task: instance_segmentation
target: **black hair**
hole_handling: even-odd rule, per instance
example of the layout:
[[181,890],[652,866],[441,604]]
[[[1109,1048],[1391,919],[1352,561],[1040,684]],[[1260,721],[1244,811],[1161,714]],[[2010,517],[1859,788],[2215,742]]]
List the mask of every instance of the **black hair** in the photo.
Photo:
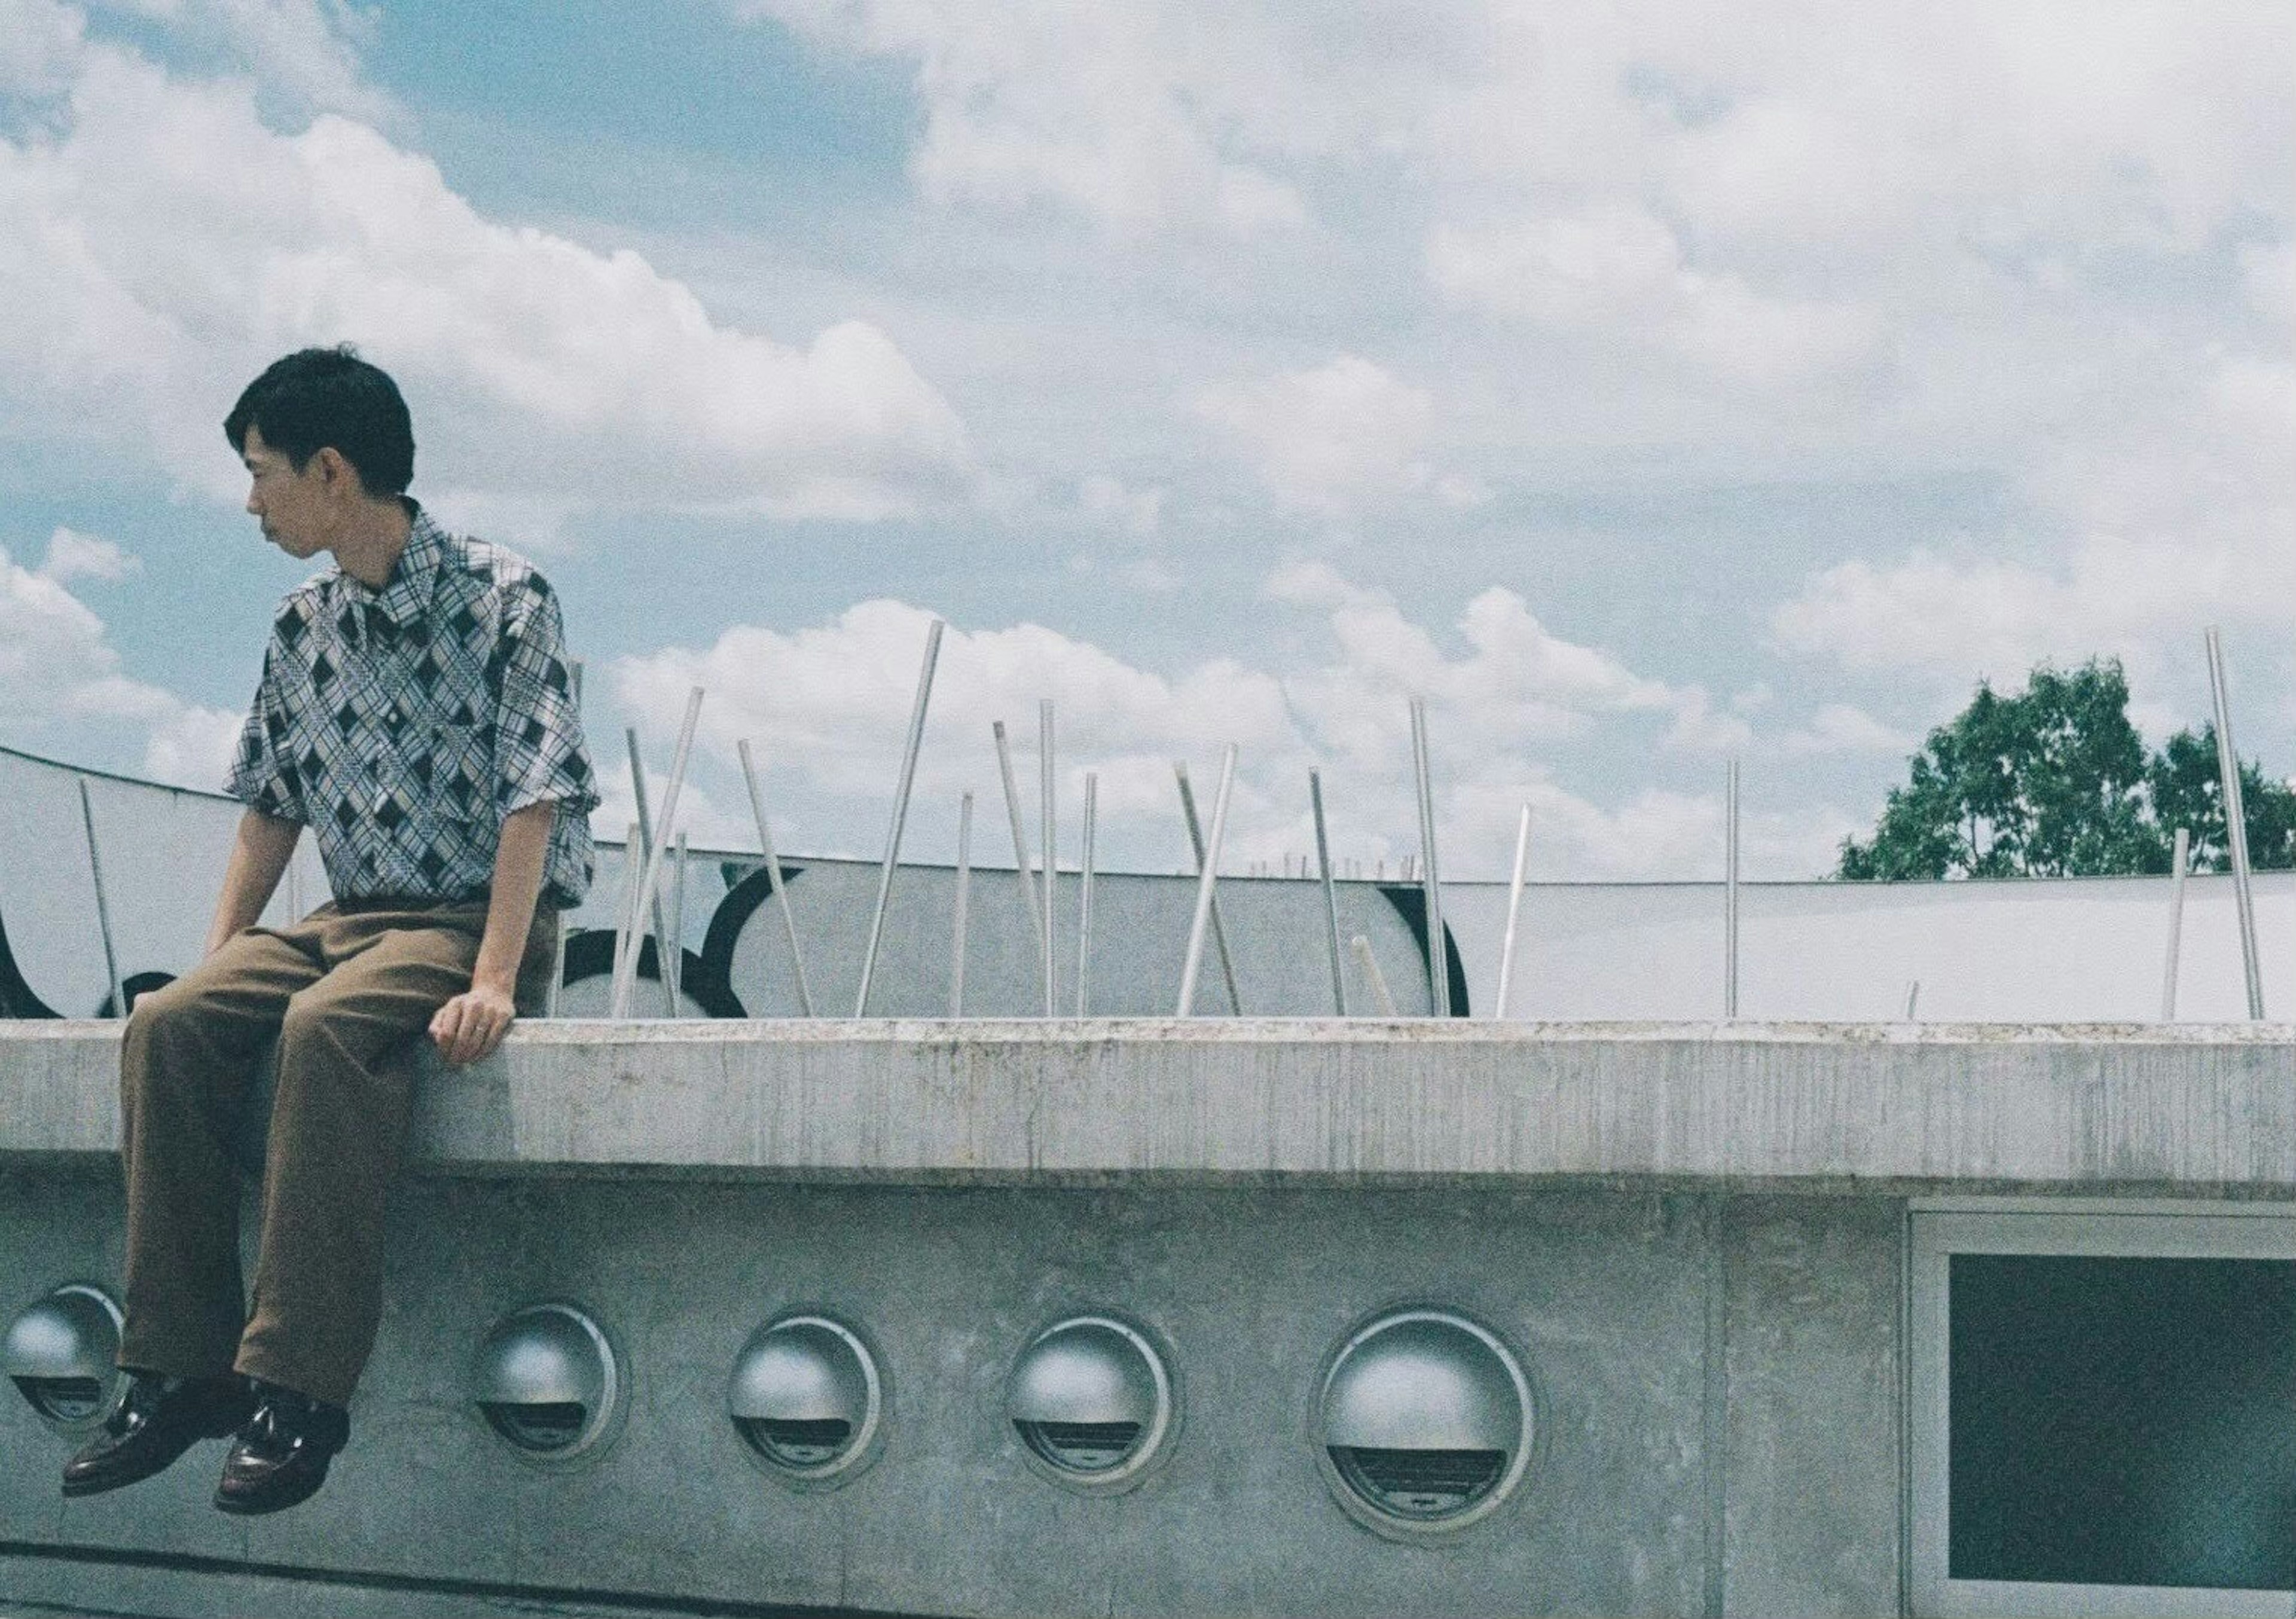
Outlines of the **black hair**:
[[245,388],[223,425],[229,442],[243,454],[249,428],[258,429],[266,445],[283,453],[299,474],[320,449],[332,446],[354,468],[366,494],[376,498],[402,495],[412,480],[414,447],[409,412],[394,380],[381,370],[359,357],[350,344],[307,348],[278,359]]

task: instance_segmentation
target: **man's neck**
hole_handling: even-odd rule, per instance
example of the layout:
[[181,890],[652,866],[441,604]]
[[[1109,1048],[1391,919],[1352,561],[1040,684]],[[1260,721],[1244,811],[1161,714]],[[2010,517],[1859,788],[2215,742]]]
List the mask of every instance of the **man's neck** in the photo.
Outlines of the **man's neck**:
[[411,534],[411,519],[404,503],[396,498],[380,502],[362,502],[349,516],[345,529],[330,547],[343,572],[371,588],[380,590],[386,585]]

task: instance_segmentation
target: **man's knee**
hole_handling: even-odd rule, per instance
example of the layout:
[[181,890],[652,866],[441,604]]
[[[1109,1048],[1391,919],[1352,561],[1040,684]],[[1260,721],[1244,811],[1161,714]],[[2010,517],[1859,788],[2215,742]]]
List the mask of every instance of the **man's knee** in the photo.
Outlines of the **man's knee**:
[[134,1000],[125,1033],[123,1076],[132,1082],[149,1078],[159,1065],[149,1059],[179,1047],[188,1039],[196,1039],[216,1010],[195,982],[180,978],[139,995]]
[[300,1067],[302,1058],[325,1048],[340,1048],[343,1043],[345,1022],[340,1010],[314,986],[289,997],[282,1019],[278,1039],[283,1066]]

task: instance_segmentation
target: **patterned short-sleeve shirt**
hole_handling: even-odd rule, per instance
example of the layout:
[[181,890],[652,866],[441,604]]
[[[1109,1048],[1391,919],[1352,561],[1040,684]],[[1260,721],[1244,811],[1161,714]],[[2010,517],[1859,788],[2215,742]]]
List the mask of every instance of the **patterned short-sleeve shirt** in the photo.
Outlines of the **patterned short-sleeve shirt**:
[[439,904],[475,899],[488,891],[504,818],[538,801],[557,803],[544,879],[544,904],[571,907],[587,892],[594,860],[587,814],[599,802],[564,654],[560,607],[551,586],[523,559],[496,546],[446,532],[410,500],[411,534],[387,584],[378,591],[333,568],[288,593],[275,621],[258,693],[241,736],[226,789],[254,809],[312,827],[334,893],[345,899],[397,898]]

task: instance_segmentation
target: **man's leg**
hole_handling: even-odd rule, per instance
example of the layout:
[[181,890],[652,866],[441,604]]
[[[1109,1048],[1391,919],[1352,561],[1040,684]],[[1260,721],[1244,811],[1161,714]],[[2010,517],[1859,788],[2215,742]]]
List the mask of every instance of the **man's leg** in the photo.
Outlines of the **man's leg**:
[[311,924],[283,931],[251,929],[234,936],[176,981],[137,999],[123,1040],[120,1100],[127,1222],[120,1365],[179,1377],[202,1378],[228,1373],[246,1318],[238,1236],[239,1176],[227,1145],[262,1055],[293,994],[319,978],[316,917]]
[[119,1361],[133,1373],[125,1398],[99,1435],[67,1462],[62,1484],[66,1496],[88,1495],[133,1484],[167,1468],[199,1439],[229,1434],[252,1408],[247,1387],[228,1368],[246,1314],[238,1251],[239,1177],[226,1145],[254,1078],[254,1068],[291,995],[321,971],[314,936],[299,928],[282,933],[251,929],[231,939],[184,977],[137,1002],[122,1042],[122,1150],[128,1204],[124,1328]]
[[[469,987],[485,920],[483,904],[424,912],[395,912],[336,918],[324,941],[330,970],[292,998],[281,1026],[278,1094],[272,1119],[252,1313],[234,1362],[241,1372],[332,1405],[346,1406],[372,1348],[381,1316],[383,1209],[406,1146],[415,1069],[410,1045],[440,1005]],[[539,921],[529,935],[521,982],[549,967],[552,930]]]

